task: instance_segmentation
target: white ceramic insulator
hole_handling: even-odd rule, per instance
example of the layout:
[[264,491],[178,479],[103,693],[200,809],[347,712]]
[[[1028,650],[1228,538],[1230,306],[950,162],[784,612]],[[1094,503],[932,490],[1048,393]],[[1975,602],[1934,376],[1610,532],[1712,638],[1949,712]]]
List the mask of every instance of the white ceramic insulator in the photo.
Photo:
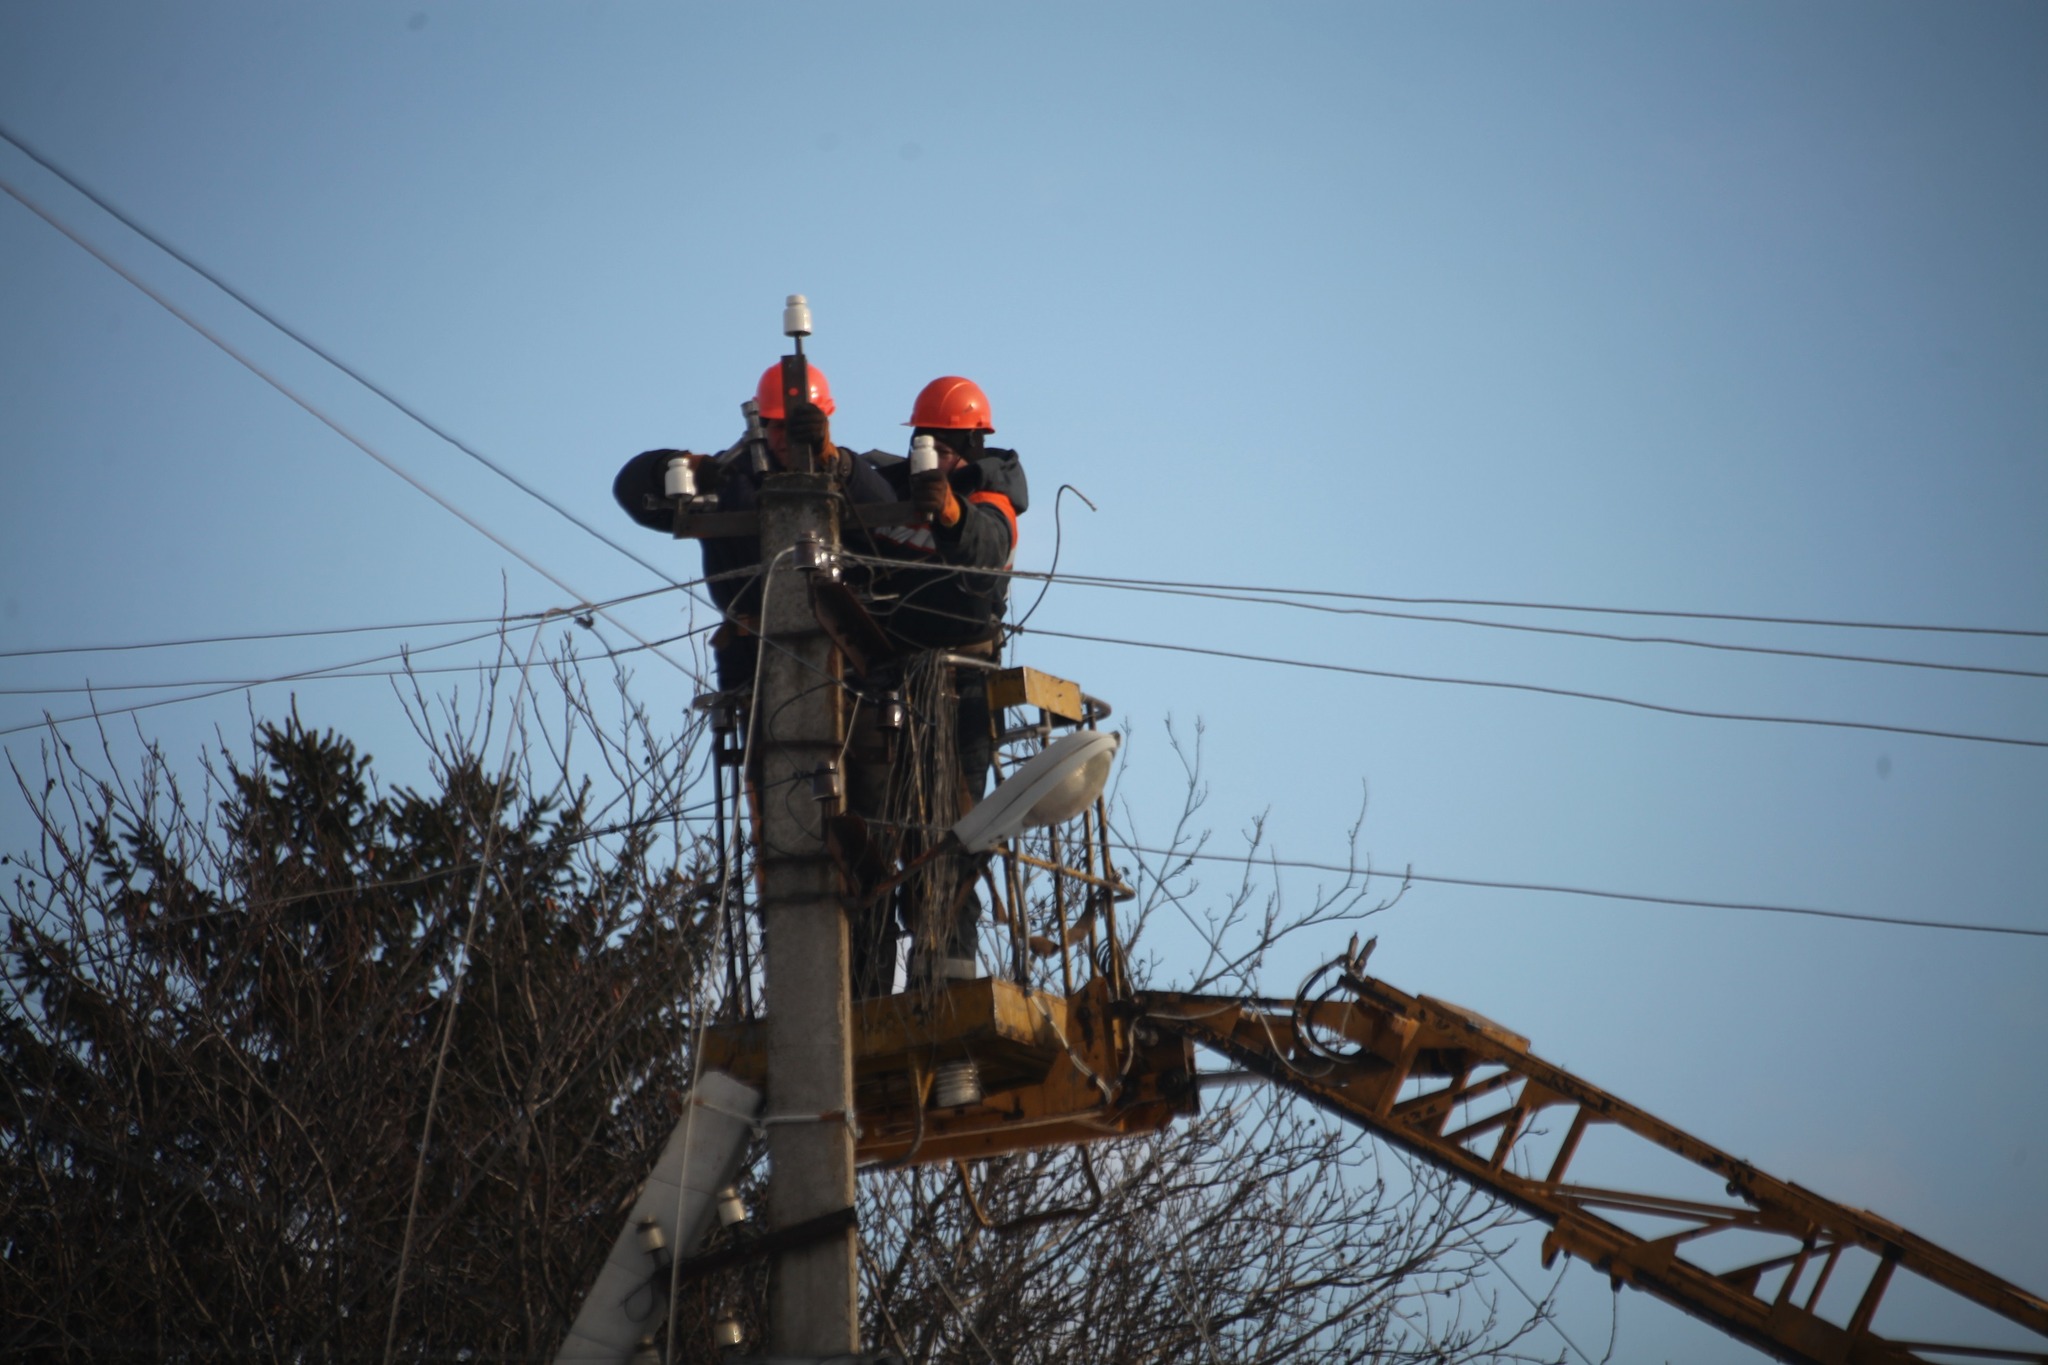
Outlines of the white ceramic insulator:
[[936,1067],[929,1103],[932,1108],[949,1108],[980,1103],[983,1096],[977,1065],[969,1059],[942,1063]]
[[807,336],[812,334],[812,318],[805,296],[798,294],[788,295],[783,317],[783,331],[786,336]]
[[684,457],[674,457],[668,462],[665,473],[664,490],[667,496],[673,498],[694,496],[696,492],[694,473],[690,461]]
[[913,438],[910,456],[910,471],[913,477],[935,471],[938,467],[938,457],[936,449],[935,438],[929,435],[920,435]]

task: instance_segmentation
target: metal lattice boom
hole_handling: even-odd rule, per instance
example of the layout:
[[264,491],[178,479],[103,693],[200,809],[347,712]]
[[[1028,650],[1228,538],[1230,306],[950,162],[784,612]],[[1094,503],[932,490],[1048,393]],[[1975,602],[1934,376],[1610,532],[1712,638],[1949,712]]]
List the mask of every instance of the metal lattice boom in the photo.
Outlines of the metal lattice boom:
[[[1821,1365],[1890,1365],[1958,1359],[2048,1362],[2048,1302],[1874,1214],[1846,1206],[1757,1169],[1530,1053],[1527,1040],[1463,1008],[1345,970],[1339,988],[1313,1001],[1252,1001],[1161,993],[1140,994],[1140,1016],[1153,1027],[1199,1044],[1485,1189],[1551,1226],[1542,1247],[1546,1266],[1561,1252],[1580,1258],[1615,1281],[1644,1289],[1783,1360]],[[1887,1340],[1872,1329],[1877,1312],[1899,1269],[2007,1320],[2036,1338],[2023,1347]],[[1611,1132],[1681,1159],[1725,1190],[1725,1198],[1683,1198],[1576,1183],[1576,1169],[1594,1163],[1581,1151],[1589,1131]],[[1537,1152],[1534,1119],[1547,1111],[1564,1122],[1562,1141]],[[1862,1277],[1845,1321],[1822,1315],[1839,1300],[1852,1262]],[[1631,1229],[1628,1223],[1657,1225],[1655,1236]],[[1711,1271],[1717,1253],[1734,1264]]]

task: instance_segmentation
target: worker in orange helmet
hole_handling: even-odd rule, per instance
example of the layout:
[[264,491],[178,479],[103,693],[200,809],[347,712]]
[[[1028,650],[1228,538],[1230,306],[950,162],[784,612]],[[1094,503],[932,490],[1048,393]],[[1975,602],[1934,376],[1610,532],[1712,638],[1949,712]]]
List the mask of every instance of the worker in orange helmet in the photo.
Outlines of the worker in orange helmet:
[[[847,771],[854,808],[881,813],[884,823],[904,831],[894,855],[914,862],[925,840],[914,828],[919,820],[947,825],[981,796],[992,764],[993,738],[985,668],[951,661],[960,655],[996,660],[1021,515],[1028,507],[1028,484],[1016,451],[989,447],[985,438],[995,430],[988,397],[973,380],[951,374],[931,381],[916,397],[909,420],[915,459],[919,438],[929,437],[935,458],[929,470],[913,469],[913,461],[873,452],[855,458],[847,489],[853,501],[913,502],[921,516],[909,525],[877,527],[871,533],[876,560],[867,593],[868,609],[905,655],[901,685],[913,713],[948,720],[952,742],[884,764],[857,724]],[[912,978],[932,982],[974,975],[980,906],[973,893],[971,860],[942,858],[923,864],[923,888],[902,887],[894,911],[912,938]],[[860,995],[883,993],[895,960],[896,933],[887,906],[869,906],[852,923],[856,990]],[[903,762],[919,763],[923,773],[906,784]],[[920,812],[896,807],[906,797],[927,803]]]
[[[787,467],[790,434],[802,437],[824,468],[850,469],[851,461],[831,440],[829,417],[837,409],[824,371],[810,364],[808,401],[797,405],[794,415],[787,412],[779,362],[762,371],[754,396],[762,428],[758,441],[750,431],[725,450],[711,456],[668,448],[645,451],[629,460],[614,479],[614,498],[638,524],[667,533],[675,515],[664,497],[664,480],[669,464],[679,458],[689,461],[698,491],[716,496],[719,512],[755,511],[762,482],[771,471]],[[758,538],[750,536],[702,540],[704,571],[712,600],[727,619],[712,640],[721,689],[751,688],[760,606],[760,579],[746,572],[759,564]]]
[[871,454],[865,458],[889,487],[892,499],[915,502],[923,518],[910,526],[885,528],[878,533],[878,549],[888,558],[919,567],[884,574],[888,605],[877,614],[885,628],[911,648],[956,648],[994,643],[1007,605],[1008,579],[1002,573],[974,572],[1011,568],[1018,539],[1018,516],[1028,509],[1028,484],[1016,451],[987,447],[984,438],[995,430],[989,401],[978,384],[961,376],[943,376],[928,383],[916,398],[909,421],[913,438],[932,437],[937,467],[918,474],[909,462]]

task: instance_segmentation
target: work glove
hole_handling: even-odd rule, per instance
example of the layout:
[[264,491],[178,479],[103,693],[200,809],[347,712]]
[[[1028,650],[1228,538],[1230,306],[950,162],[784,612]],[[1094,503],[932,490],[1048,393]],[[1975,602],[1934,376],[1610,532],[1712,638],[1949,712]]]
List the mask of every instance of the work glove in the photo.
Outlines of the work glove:
[[788,434],[792,442],[802,442],[815,452],[821,463],[829,464],[836,460],[837,452],[831,440],[828,415],[814,403],[805,402],[795,406],[787,421]]
[[959,523],[964,510],[955,495],[945,474],[936,470],[915,477],[912,482],[912,501],[931,524],[951,528]]

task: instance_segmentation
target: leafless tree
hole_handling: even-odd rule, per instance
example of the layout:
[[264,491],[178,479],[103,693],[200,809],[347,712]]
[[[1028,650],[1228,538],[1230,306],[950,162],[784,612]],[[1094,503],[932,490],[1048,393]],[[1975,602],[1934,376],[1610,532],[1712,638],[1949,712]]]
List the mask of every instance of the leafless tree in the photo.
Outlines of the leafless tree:
[[[1393,1159],[1370,1139],[1271,1089],[1211,1090],[1200,1118],[1146,1138],[866,1176],[860,1201],[868,1336],[920,1365],[1185,1361],[1203,1365],[1306,1361],[1442,1362],[1544,1359],[1534,1335],[1549,1306],[1499,1302],[1487,1288],[1486,1266],[1507,1244],[1512,1213],[1442,1174]],[[1174,825],[1149,854],[1130,852],[1138,896],[1125,930],[1138,981],[1224,995],[1252,991],[1277,947],[1292,937],[1330,935],[1386,909],[1406,888],[1397,880],[1385,894],[1357,852],[1364,806],[1348,832],[1350,874],[1290,905],[1265,862],[1262,820],[1243,831],[1241,868],[1219,893],[1206,893],[1190,855],[1216,846],[1200,819],[1206,802],[1198,724],[1191,743],[1169,725],[1166,740],[1186,782]],[[1126,834],[1140,826],[1125,805]]]
[[[235,1357],[325,1362],[396,1358],[537,1359],[550,1356],[680,1106],[696,1024],[734,999],[735,896],[724,898],[703,824],[707,784],[701,735],[654,727],[623,684],[591,690],[564,656],[508,711],[409,693],[406,710],[430,760],[431,781],[386,791],[352,742],[291,715],[257,726],[247,752],[220,745],[191,780],[164,754],[83,759],[54,734],[41,771],[13,774],[40,836],[11,861],[0,1028],[0,1352],[28,1360]],[[1147,1139],[864,1176],[859,1209],[869,1340],[919,1363],[1527,1359],[1537,1312],[1508,1312],[1474,1287],[1504,1237],[1501,1209],[1383,1157],[1368,1140],[1267,1091],[1211,1091],[1202,1117]],[[1369,915],[1367,868],[1294,908],[1271,887],[1256,822],[1235,884],[1211,899],[1184,854],[1203,847],[1198,732],[1179,827],[1134,872],[1142,896],[1130,928],[1140,976],[1205,991],[1249,989],[1278,942]],[[673,1360],[710,1362],[712,1316],[758,1317],[762,1263],[685,1282]]]

